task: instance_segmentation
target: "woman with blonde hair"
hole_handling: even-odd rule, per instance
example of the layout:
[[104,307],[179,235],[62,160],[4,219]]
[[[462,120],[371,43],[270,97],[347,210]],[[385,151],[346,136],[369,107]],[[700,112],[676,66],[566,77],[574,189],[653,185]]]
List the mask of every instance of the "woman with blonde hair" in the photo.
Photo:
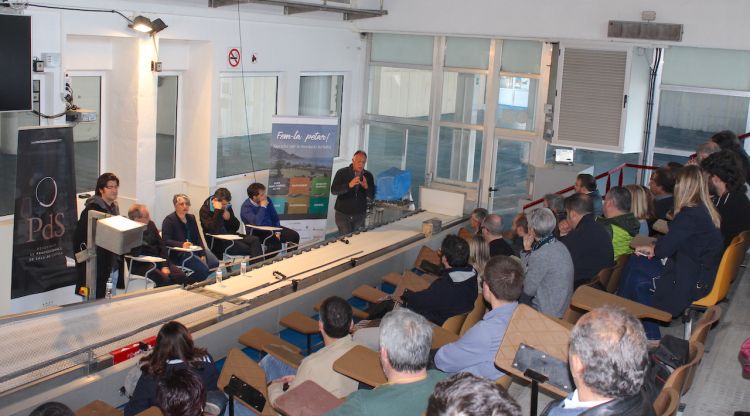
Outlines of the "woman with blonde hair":
[[489,245],[485,239],[481,234],[475,234],[469,242],[468,240],[470,252],[469,262],[476,270],[479,276],[483,275],[484,268],[490,257]]
[[[680,316],[692,302],[705,296],[710,292],[723,251],[723,242],[720,230],[720,217],[710,200],[706,178],[700,167],[692,165],[682,168],[678,175],[674,193],[674,219],[670,222],[668,233],[654,243],[635,247],[636,257],[632,257],[628,265],[629,271],[618,292],[622,296],[669,312],[674,316]],[[652,321],[645,321],[644,326],[649,339],[661,339],[658,325]]]
[[637,184],[632,184],[624,186],[631,193],[631,211],[640,224],[639,235],[649,235],[649,224],[655,220],[654,198],[653,195],[649,189]]

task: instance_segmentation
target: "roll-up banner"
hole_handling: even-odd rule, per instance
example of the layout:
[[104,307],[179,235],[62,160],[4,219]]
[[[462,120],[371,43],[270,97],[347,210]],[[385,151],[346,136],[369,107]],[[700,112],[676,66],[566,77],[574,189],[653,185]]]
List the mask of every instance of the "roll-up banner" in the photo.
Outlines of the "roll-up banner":
[[302,243],[323,239],[325,235],[332,173],[333,158],[338,147],[338,117],[274,116],[273,121],[270,156],[271,160],[267,193],[284,225],[299,232]]
[[[52,126],[48,127],[31,127],[19,129],[18,142],[11,290],[12,307],[14,311],[30,309],[61,303],[67,303],[68,299],[60,300],[60,296],[41,296],[37,295],[74,285],[77,277],[74,258],[73,239],[76,223],[76,203],[73,140],[72,126]],[[34,299],[19,299],[25,297]]]

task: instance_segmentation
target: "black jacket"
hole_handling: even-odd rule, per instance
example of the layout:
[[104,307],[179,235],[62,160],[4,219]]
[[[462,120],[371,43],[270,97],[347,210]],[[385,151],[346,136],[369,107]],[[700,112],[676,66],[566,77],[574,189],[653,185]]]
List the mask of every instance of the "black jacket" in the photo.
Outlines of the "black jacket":
[[[96,195],[88,199],[78,221],[74,235],[74,252],[80,252],[87,242],[88,222],[88,215],[89,211],[95,211],[107,213],[114,215],[119,215],[119,208],[116,202],[109,206],[100,196]],[[96,260],[97,274],[96,279],[97,285],[95,298],[101,298],[105,297],[106,291],[106,283],[114,266],[118,267],[121,272],[124,270],[122,257],[108,251],[102,248],[97,247],[96,252]],[[77,263],[78,279],[75,289],[77,295],[80,288],[86,286],[86,263]],[[124,279],[121,275],[117,283],[118,288],[124,289]]]
[[667,220],[666,214],[674,208],[674,199],[672,195],[661,199],[655,199],[654,201],[655,215],[656,219]]
[[669,232],[656,242],[654,253],[656,258],[668,258],[660,279],[656,279],[656,286],[652,306],[669,312],[674,316],[680,315],[695,300],[702,298],[710,292],[723,252],[722,236],[719,228],[715,227],[705,206],[683,207],[669,226]]
[[721,217],[721,231],[723,238],[725,248],[729,246],[733,238],[743,231],[750,229],[750,201],[745,193],[735,192],[733,193],[727,192],[720,197],[714,197],[715,206]]
[[512,256],[519,256],[508,243],[502,238],[497,238],[499,239],[494,240],[489,243],[489,251],[491,257],[499,255]]
[[433,282],[427,289],[417,292],[406,291],[402,297],[407,307],[423,316],[437,325],[441,325],[450,317],[468,312],[472,310],[478,294],[477,272],[469,265],[468,267],[446,269],[442,276]]
[[214,209],[212,203],[212,197],[208,197],[204,202],[199,211],[199,215],[205,239],[211,248],[211,251],[221,260],[225,249],[231,243],[217,239],[215,241],[207,234],[237,234],[240,224],[233,211],[231,205],[226,208],[230,215],[229,220],[223,220],[224,209]]
[[[655,412],[652,403],[647,397],[645,393],[641,392],[634,395],[612,400],[579,413],[582,416],[654,416]],[[549,404],[542,413],[542,416],[548,415],[553,408],[563,405],[561,401],[557,401]]]
[[338,196],[335,203],[335,210],[347,215],[361,215],[366,214],[368,198],[372,200],[375,194],[375,184],[373,175],[365,169],[363,175],[367,182],[368,186],[366,190],[360,186],[349,189],[349,183],[355,176],[351,163],[349,166],[339,169],[335,175],[331,187],[331,193]]
[[604,226],[596,222],[594,214],[589,213],[582,217],[576,228],[560,239],[560,240],[567,248],[570,253],[574,266],[574,282],[587,281],[593,278],[602,269],[612,266],[614,256],[611,242],[611,238]]

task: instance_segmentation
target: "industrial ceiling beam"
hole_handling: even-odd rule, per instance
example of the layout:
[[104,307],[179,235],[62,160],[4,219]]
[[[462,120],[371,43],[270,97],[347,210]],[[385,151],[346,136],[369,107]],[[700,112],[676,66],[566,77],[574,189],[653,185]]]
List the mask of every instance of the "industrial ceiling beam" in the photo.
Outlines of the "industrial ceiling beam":
[[326,0],[321,4],[306,3],[300,2],[280,0],[208,0],[209,7],[216,8],[226,6],[236,6],[238,2],[244,4],[257,4],[277,6],[283,7],[284,13],[286,15],[309,12],[319,11],[335,13],[341,13],[344,20],[348,21],[353,20],[366,18],[379,17],[388,14],[387,10],[382,9],[358,9],[349,7],[335,6],[328,5]]

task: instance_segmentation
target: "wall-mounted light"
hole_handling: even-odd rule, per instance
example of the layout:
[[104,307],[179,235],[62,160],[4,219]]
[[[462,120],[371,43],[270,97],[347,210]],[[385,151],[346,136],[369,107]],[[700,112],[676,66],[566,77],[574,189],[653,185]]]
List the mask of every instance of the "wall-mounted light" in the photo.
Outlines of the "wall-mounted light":
[[128,27],[139,32],[148,33],[152,31],[152,24],[151,20],[141,15],[140,15],[133,18],[132,20],[128,19],[129,21]]

